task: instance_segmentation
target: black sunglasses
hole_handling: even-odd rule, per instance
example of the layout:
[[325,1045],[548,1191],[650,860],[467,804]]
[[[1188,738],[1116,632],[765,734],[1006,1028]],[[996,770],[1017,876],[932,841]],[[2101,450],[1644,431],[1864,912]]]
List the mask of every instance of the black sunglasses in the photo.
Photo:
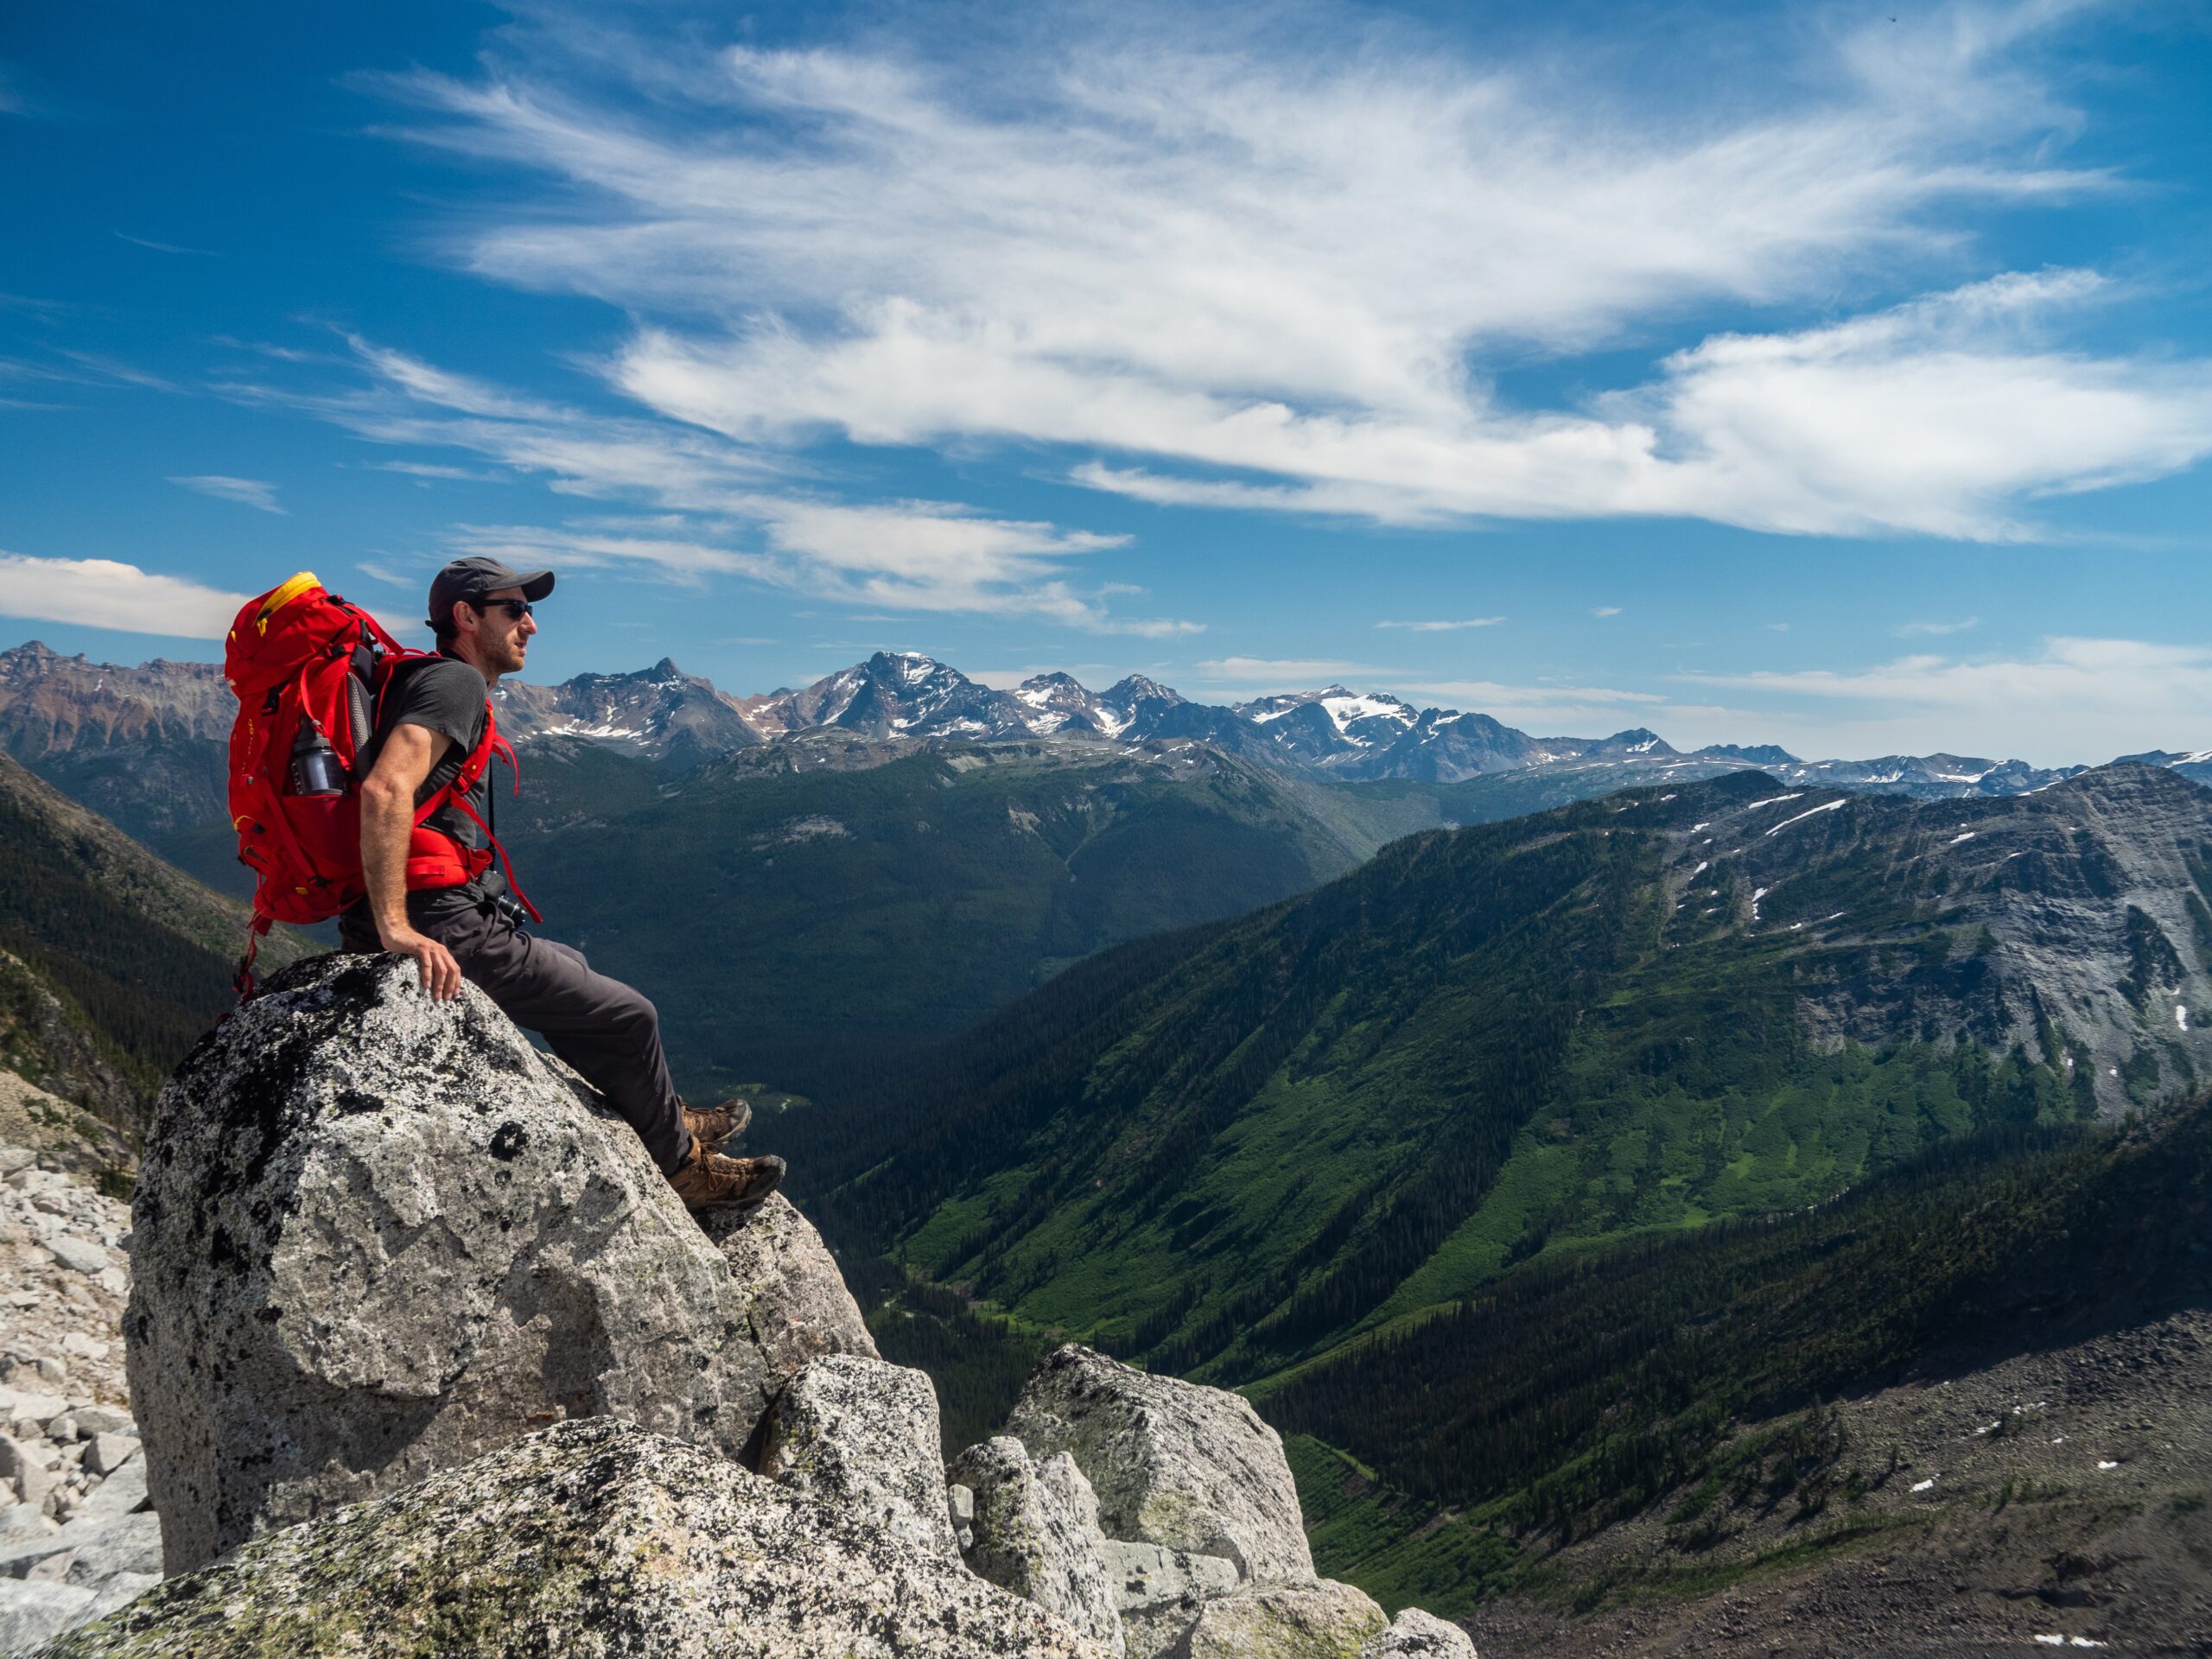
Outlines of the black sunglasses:
[[518,620],[534,615],[534,607],[531,602],[524,601],[501,599],[481,601],[477,607],[480,610],[488,610],[495,607],[505,608]]

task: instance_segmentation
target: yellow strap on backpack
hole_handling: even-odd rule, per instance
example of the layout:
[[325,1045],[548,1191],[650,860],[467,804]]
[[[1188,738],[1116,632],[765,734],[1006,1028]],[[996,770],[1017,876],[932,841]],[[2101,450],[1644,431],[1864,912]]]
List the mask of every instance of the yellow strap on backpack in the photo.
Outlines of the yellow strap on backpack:
[[265,596],[256,615],[256,632],[264,635],[270,621],[276,612],[309,589],[320,586],[319,580],[313,572],[303,570],[295,575]]

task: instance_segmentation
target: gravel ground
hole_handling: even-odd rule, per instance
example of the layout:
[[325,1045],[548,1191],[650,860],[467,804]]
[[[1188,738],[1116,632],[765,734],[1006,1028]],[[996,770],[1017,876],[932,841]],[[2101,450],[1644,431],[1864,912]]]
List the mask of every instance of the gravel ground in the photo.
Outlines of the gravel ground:
[[23,1651],[63,1629],[113,1610],[159,1580],[160,1523],[147,1504],[144,1461],[130,1407],[120,1327],[130,1287],[124,1241],[130,1223],[129,1205],[99,1191],[98,1170],[112,1165],[111,1149],[86,1139],[73,1108],[0,1073],[0,1655]]

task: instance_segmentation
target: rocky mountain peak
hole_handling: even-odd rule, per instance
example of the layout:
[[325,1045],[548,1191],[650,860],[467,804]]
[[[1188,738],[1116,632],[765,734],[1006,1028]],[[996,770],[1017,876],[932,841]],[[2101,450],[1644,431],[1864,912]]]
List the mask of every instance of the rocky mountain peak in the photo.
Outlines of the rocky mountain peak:
[[1656,733],[1648,728],[1638,727],[1615,733],[1593,747],[1596,752],[1651,755],[1672,755],[1677,753]]
[[1798,764],[1800,759],[1778,745],[1764,744],[1745,746],[1732,744],[1713,744],[1695,751],[1696,755],[1738,760],[1747,765],[1758,766],[1781,766]]
[[1141,702],[1154,702],[1167,704],[1180,703],[1185,700],[1180,693],[1141,674],[1132,674],[1117,682],[1103,695],[1103,699],[1119,707],[1127,708]]

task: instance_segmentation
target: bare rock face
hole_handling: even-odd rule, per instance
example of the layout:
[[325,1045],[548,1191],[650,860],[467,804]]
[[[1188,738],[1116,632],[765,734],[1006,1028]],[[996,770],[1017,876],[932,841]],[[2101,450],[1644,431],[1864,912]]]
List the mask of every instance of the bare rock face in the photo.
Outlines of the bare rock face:
[[1402,1610],[1386,1631],[1370,1640],[1361,1651],[1360,1659],[1478,1659],[1473,1641],[1463,1629],[1414,1607]]
[[1027,1381],[1007,1425],[1034,1457],[1067,1451],[1095,1489],[1107,1535],[1230,1560],[1247,1580],[1310,1583],[1315,1574],[1294,1485],[1280,1437],[1241,1395],[1139,1371],[1074,1344],[1049,1355]]
[[0,1580],[0,1655],[26,1653],[58,1633],[100,1618],[132,1600],[157,1582],[153,1576],[124,1573],[99,1586],[47,1580]]
[[1103,1552],[1124,1634],[1128,1659],[1157,1659],[1158,1656],[1179,1652],[1206,1599],[1229,1594],[1236,1589],[1240,1579],[1235,1563],[1220,1557],[1198,1555],[1153,1544],[1107,1541]]
[[[803,1309],[838,1311],[815,1345],[847,1341],[859,1318],[819,1243],[794,1212],[778,1210],[760,1238],[715,1246],[685,1212],[632,1131],[548,1060],[473,986],[443,1005],[423,995],[412,965],[392,957],[329,955],[290,968],[200,1043],[162,1091],[142,1169],[130,1242],[133,1291],[124,1325],[130,1383],[171,1572],[189,1571],[254,1535],[452,1468],[534,1427],[569,1417],[611,1415],[737,1456],[803,1355],[790,1323]],[[758,1268],[743,1285],[731,1263],[742,1256]]]
[[868,1517],[884,1531],[918,1549],[956,1561],[960,1558],[947,1508],[938,1406],[933,1383],[925,1373],[868,1357],[842,1354],[811,1361],[799,1370],[766,1416],[760,1472],[785,1487]]
[[718,1246],[734,1280],[740,1302],[749,1309],[750,1333],[776,1375],[791,1376],[809,1360],[839,1354],[880,1357],[871,1334],[830,1252],[811,1224],[779,1192],[749,1216],[733,1210],[706,1211],[697,1218],[708,1237]]
[[1271,1584],[1248,1586],[1232,1594],[1205,1602],[1191,1632],[1185,1651],[1189,1659],[1363,1659],[1370,1641],[1385,1634],[1389,1624],[1378,1605],[1355,1586],[1330,1580],[1319,1580],[1301,1585]]
[[1117,1655],[1123,1651],[1122,1627],[1099,1522],[1097,1500],[1087,1479],[1065,1452],[1033,1462],[1019,1439],[1001,1435],[963,1452],[949,1469],[950,1478],[973,1494],[972,1541],[963,1553],[970,1568],[985,1579],[1050,1610]]
[[113,1617],[66,1636],[45,1650],[47,1659],[251,1659],[277,1653],[305,1659],[424,1659],[464,1653],[484,1659],[722,1659],[739,1653],[754,1659],[1103,1659],[1103,1652],[1045,1611],[995,1588],[938,1554],[909,1546],[851,1508],[815,1502],[684,1442],[604,1418],[556,1425],[389,1495],[251,1541],[216,1567],[169,1580]]

